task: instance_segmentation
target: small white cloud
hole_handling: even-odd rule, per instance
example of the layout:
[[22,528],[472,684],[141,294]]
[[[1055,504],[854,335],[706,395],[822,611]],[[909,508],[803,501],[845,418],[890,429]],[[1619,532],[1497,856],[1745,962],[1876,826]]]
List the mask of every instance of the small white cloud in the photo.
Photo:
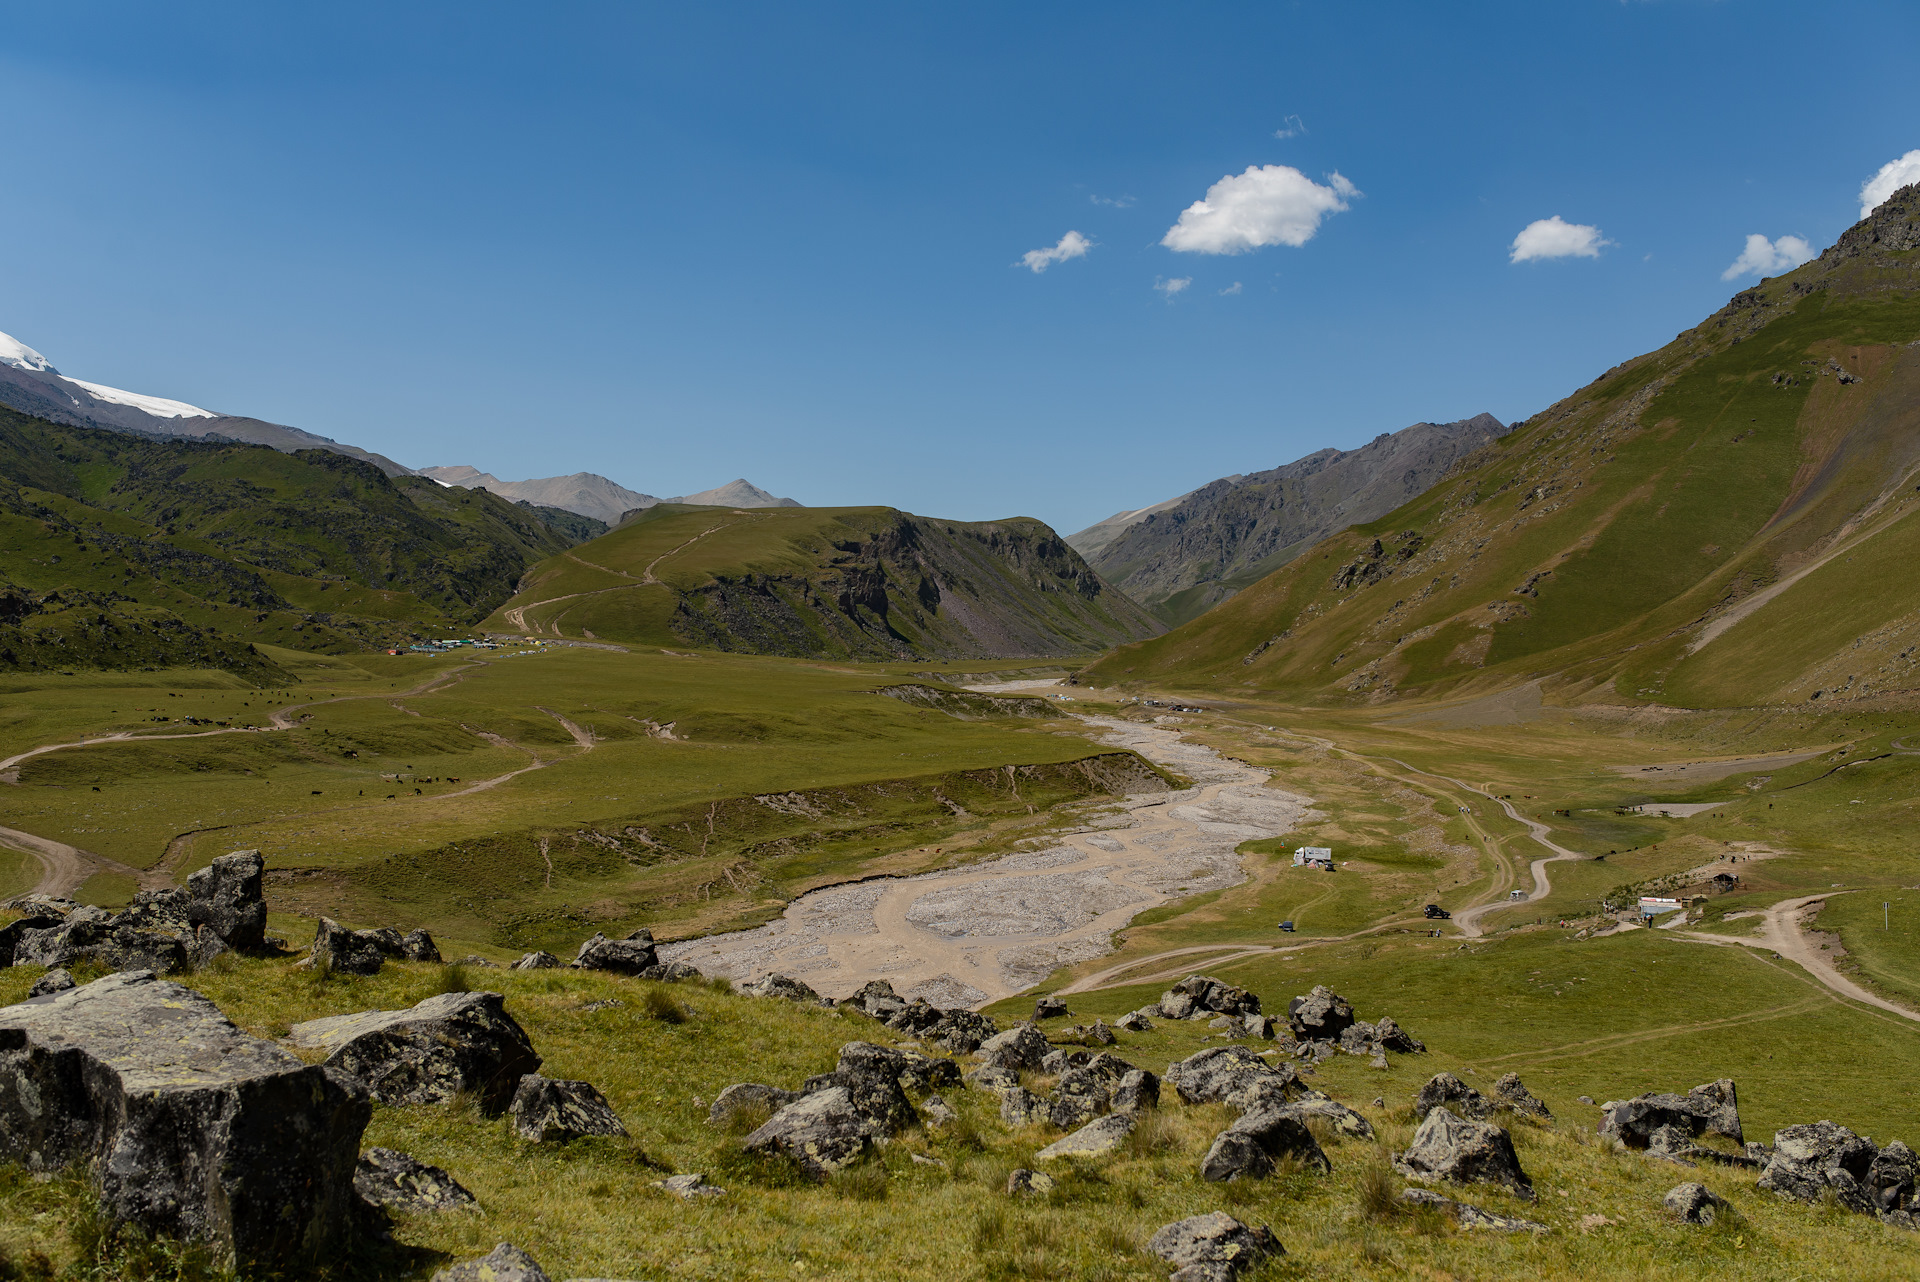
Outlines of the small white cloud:
[[1125,209],[1133,207],[1137,202],[1135,196],[1127,195],[1111,198],[1098,195],[1090,195],[1089,199],[1094,205]]
[[1796,267],[1817,256],[1805,238],[1784,235],[1771,243],[1765,235],[1752,234],[1747,237],[1743,252],[1722,274],[1721,279],[1727,281],[1746,275],[1770,276]]
[[1162,292],[1169,301],[1176,295],[1185,290],[1192,284],[1192,277],[1182,278],[1158,278],[1153,287],[1156,291]]
[[1230,286],[1219,291],[1220,296],[1240,295],[1243,291],[1243,286],[1241,282],[1236,281]]
[[1566,223],[1559,215],[1547,219],[1536,220],[1521,231],[1512,242],[1510,261],[1514,263],[1536,260],[1569,257],[1597,258],[1601,248],[1614,243],[1603,238],[1597,226]]
[[1043,273],[1051,264],[1085,256],[1093,246],[1092,242],[1076,231],[1070,230],[1051,248],[1032,250],[1024,254],[1018,265],[1023,265],[1036,274]]
[[1861,206],[1860,217],[1864,219],[1901,187],[1920,181],[1920,149],[1915,149],[1883,166],[1874,176],[1863,183],[1860,193]]
[[1305,135],[1308,131],[1302,119],[1297,115],[1288,115],[1283,123],[1283,127],[1274,133],[1275,138],[1284,140],[1299,136]]
[[1209,188],[1205,198],[1189,206],[1159,243],[1176,251],[1215,254],[1238,254],[1269,245],[1302,246],[1315,235],[1325,216],[1349,209],[1348,200],[1362,194],[1338,172],[1328,175],[1328,185],[1319,185],[1291,166],[1249,166],[1243,174],[1225,176]]

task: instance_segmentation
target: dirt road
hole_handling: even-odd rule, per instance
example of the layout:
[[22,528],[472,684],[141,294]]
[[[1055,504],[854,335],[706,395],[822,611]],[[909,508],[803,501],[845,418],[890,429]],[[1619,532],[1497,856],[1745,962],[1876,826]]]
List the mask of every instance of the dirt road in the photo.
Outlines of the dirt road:
[[1802,928],[1810,908],[1837,894],[1855,893],[1843,890],[1784,900],[1764,911],[1757,934],[1747,937],[1713,935],[1695,931],[1676,932],[1677,936],[1691,941],[1723,946],[1742,946],[1769,950],[1799,965],[1815,980],[1842,997],[1886,1011],[1911,1021],[1920,1022],[1920,1013],[1895,1004],[1868,991],[1841,974],[1808,938]]
[[708,972],[749,980],[772,970],[802,979],[827,996],[846,996],[871,979],[888,979],[902,995],[923,995],[937,1004],[977,1006],[1029,987],[1064,964],[1108,953],[1111,935],[1141,912],[1166,902],[1240,883],[1246,878],[1235,848],[1245,840],[1280,835],[1291,829],[1311,804],[1307,798],[1263,787],[1268,773],[1220,756],[1211,749],[1182,741],[1177,730],[1088,716],[1108,745],[1127,747],[1190,778],[1197,786],[1185,792],[1135,795],[1089,830],[1065,834],[1054,845],[959,869],[824,888],[795,899],[778,921],[757,929],[663,945],[662,960],[684,960]]

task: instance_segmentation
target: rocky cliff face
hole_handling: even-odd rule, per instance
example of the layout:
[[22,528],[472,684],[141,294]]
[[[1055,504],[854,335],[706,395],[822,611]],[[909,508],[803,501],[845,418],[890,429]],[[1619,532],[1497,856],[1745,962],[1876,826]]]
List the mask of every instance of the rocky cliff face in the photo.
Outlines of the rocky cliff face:
[[1448,424],[1419,423],[1350,451],[1325,449],[1275,469],[1211,482],[1167,510],[1152,512],[1088,554],[1092,567],[1170,624],[1192,618],[1292,559],[1311,545],[1346,526],[1370,522],[1426,491],[1459,459],[1509,431],[1497,418],[1485,413]]

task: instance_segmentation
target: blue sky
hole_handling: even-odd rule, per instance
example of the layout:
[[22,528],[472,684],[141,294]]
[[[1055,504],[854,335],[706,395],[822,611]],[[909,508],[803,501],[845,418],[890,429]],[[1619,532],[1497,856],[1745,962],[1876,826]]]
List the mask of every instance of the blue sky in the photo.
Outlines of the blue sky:
[[[1033,514],[1068,533],[1118,510],[1426,419],[1527,415],[1709,314],[1741,283],[1721,278],[1755,235],[1825,246],[1858,217],[1861,183],[1920,144],[1920,7],[1909,4],[1666,3],[1358,4],[117,5],[0,3],[0,110],[8,124],[0,325],[76,377],[303,427],[420,465],[468,463],[510,479],[591,470],[657,495],[687,492],[741,476],[809,503],[883,503],[954,519]],[[1031,271],[1022,259],[1071,233],[1091,247]],[[1512,262],[1522,229],[1555,218],[1526,243],[1579,254]],[[1228,176],[1211,213],[1181,214]]]

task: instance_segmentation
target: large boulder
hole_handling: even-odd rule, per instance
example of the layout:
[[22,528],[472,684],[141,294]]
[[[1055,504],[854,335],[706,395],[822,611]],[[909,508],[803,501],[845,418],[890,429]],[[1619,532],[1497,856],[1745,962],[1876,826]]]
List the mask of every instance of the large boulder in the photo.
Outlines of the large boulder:
[[815,1003],[820,1000],[818,993],[802,981],[771,972],[759,979],[738,986],[738,991],[745,995],[757,997],[774,997],[792,1001]]
[[1132,1114],[1112,1113],[1088,1123],[1035,1154],[1038,1160],[1093,1157],[1106,1154],[1120,1147],[1132,1133],[1138,1123]]
[[840,1004],[850,1006],[871,1018],[884,1022],[906,1010],[909,1004],[897,995],[891,983],[884,979],[875,979],[867,983]]
[[1010,1069],[1015,1071],[1039,1069],[1043,1060],[1052,1048],[1043,1034],[1029,1024],[1022,1024],[992,1036],[982,1042],[975,1053],[986,1065]]
[[1288,1008],[1288,1022],[1296,1038],[1303,1040],[1324,1040],[1337,1042],[1343,1031],[1356,1022],[1352,1006],[1347,1000],[1324,985],[1315,985],[1307,995],[1294,997]]
[[764,1107],[771,1113],[801,1098],[802,1093],[759,1083],[738,1083],[726,1087],[715,1099],[709,1110],[707,1121],[709,1125],[724,1125],[739,1113]]
[[550,1278],[530,1255],[510,1243],[502,1242],[486,1256],[476,1260],[465,1261],[434,1273],[431,1282],[551,1282]]
[[1517,1073],[1509,1072],[1496,1081],[1491,1096],[1496,1107],[1540,1121],[1552,1121],[1552,1115],[1548,1107],[1526,1088]]
[[1728,1203],[1698,1182],[1687,1182],[1677,1186],[1666,1193],[1662,1201],[1668,1209],[1674,1211],[1684,1223],[1704,1225],[1713,1223],[1718,1211]]
[[65,919],[22,931],[17,937],[13,955],[15,965],[34,964],[50,967],[65,967],[84,962],[115,970],[145,970],[168,975],[188,968],[190,956],[184,937],[163,931],[116,924],[116,920],[97,910],[82,910]]
[[1246,1046],[1228,1045],[1207,1048],[1181,1061],[1169,1065],[1165,1077],[1184,1103],[1192,1104],[1223,1101],[1236,1094],[1254,1087],[1255,1083],[1267,1079],[1278,1079],[1283,1087],[1294,1079],[1291,1066],[1277,1067]]
[[633,932],[624,940],[611,940],[599,933],[582,943],[572,967],[580,969],[605,971],[628,976],[636,976],[659,964],[656,950],[650,931],[643,928]]
[[371,975],[377,973],[384,965],[386,954],[374,932],[350,930],[329,918],[323,916],[318,919],[310,960],[315,967],[323,967],[332,974]]
[[1475,1119],[1484,1119],[1491,1116],[1494,1110],[1494,1104],[1450,1072],[1442,1072],[1434,1076],[1422,1087],[1415,1100],[1414,1113],[1416,1121],[1422,1121],[1435,1109],[1445,1107],[1457,1116]]
[[1668,1093],[1649,1093],[1623,1101],[1608,1101],[1602,1105],[1603,1116],[1598,1128],[1601,1134],[1611,1136],[1631,1148],[1646,1149],[1655,1131],[1670,1126],[1694,1138],[1704,1133],[1719,1134],[1740,1143],[1744,1142],[1734,1082],[1728,1078],[1694,1087],[1685,1096]]
[[381,1147],[373,1147],[360,1157],[353,1179],[353,1187],[370,1204],[391,1210],[414,1213],[481,1210],[472,1194],[443,1169],[421,1162],[407,1154]]
[[353,1180],[360,1138],[372,1112],[366,1093],[333,1069],[305,1064],[284,1049],[241,1032],[204,996],[144,971],[132,971],[0,1010],[0,1160],[47,1173],[76,1165],[89,1169],[105,1213],[156,1234],[210,1243],[227,1264],[245,1273],[285,1271],[338,1255],[349,1242],[354,1208]]
[[1872,1141],[1828,1120],[1815,1123],[1791,1126],[1776,1133],[1773,1152],[1757,1183],[1759,1187],[1798,1201],[1814,1202],[1829,1188],[1839,1203],[1857,1213],[1874,1214],[1881,1210],[1869,1190],[1869,1180],[1879,1152]]
[[1895,1140],[1880,1151],[1870,1166],[1866,1182],[1868,1192],[1876,1207],[1883,1214],[1914,1210],[1920,1203],[1920,1160],[1904,1142]]
[[1201,1165],[1202,1179],[1215,1182],[1244,1178],[1262,1178],[1271,1173],[1279,1159],[1290,1157],[1309,1169],[1328,1174],[1332,1166],[1305,1123],[1292,1109],[1251,1112],[1244,1115],[1217,1136]]
[[1409,1179],[1444,1180],[1458,1183],[1489,1182],[1502,1184],[1529,1201],[1535,1198],[1531,1182],[1522,1169],[1507,1131],[1487,1123],[1458,1117],[1445,1107],[1436,1107],[1420,1124],[1407,1151],[1393,1156],[1393,1166]]
[[406,1010],[365,1012],[308,1021],[294,1026],[289,1038],[298,1047],[331,1051],[327,1064],[363,1084],[376,1100],[392,1105],[446,1103],[463,1091],[473,1093],[484,1113],[496,1116],[507,1109],[523,1075],[537,1071],[541,1062],[522,1027],[505,1010],[502,994],[486,992],[437,994]]
[[443,959],[431,934],[425,928],[416,928],[405,935],[401,942],[401,955],[407,961],[421,963],[441,963]]
[[842,1046],[835,1071],[807,1080],[802,1090],[809,1094],[830,1089],[844,1089],[855,1111],[862,1117],[870,1135],[890,1136],[915,1123],[917,1116],[906,1093],[909,1086],[919,1090],[959,1083],[958,1067],[947,1061],[863,1042],[855,1042]]
[[540,1143],[564,1142],[588,1136],[627,1136],[628,1132],[600,1091],[586,1081],[550,1079],[533,1072],[521,1077],[510,1106],[514,1131],[523,1139]]
[[1124,1073],[1113,1087],[1109,1102],[1112,1112],[1135,1113],[1159,1106],[1161,1079],[1150,1071],[1136,1069]]
[[1169,1282],[1231,1282],[1265,1258],[1285,1254],[1284,1249],[1267,1227],[1251,1228],[1223,1212],[1213,1212],[1165,1225],[1152,1236],[1147,1247],[1153,1254],[1175,1268]]
[[1070,1012],[1064,999],[1056,996],[1044,996],[1036,999],[1033,1022],[1051,1018],[1063,1018],[1069,1016]]
[[208,866],[191,874],[187,880],[189,920],[195,925],[204,924],[230,948],[244,952],[263,950],[267,911],[263,890],[264,861],[258,850],[240,850],[214,859]]
[[860,1159],[871,1147],[876,1134],[872,1122],[857,1108],[848,1090],[836,1085],[807,1095],[780,1109],[742,1142],[746,1152],[785,1156],[813,1178],[824,1179]]

